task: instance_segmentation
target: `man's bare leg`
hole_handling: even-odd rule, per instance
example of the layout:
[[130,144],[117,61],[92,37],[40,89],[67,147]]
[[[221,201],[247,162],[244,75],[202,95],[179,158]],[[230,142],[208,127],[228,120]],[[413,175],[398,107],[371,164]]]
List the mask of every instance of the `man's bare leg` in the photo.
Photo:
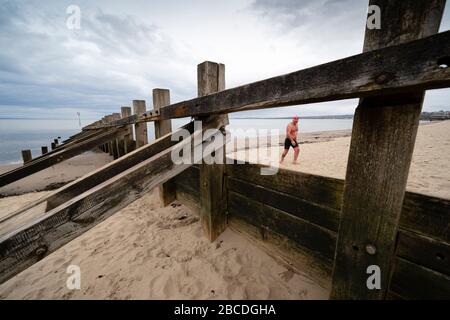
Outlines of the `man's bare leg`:
[[294,148],[294,159],[293,163],[296,164],[297,164],[297,160],[299,155],[299,148],[298,146]]
[[281,163],[283,163],[284,159],[286,156],[289,150],[288,149],[284,149],[283,154],[282,152],[282,156],[280,162]]

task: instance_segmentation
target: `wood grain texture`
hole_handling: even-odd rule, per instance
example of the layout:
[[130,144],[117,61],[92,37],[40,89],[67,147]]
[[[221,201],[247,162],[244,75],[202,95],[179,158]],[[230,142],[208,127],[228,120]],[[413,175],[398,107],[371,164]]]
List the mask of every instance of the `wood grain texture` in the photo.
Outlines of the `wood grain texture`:
[[[133,130],[131,125],[126,126],[127,130],[128,131],[124,134],[123,143],[123,147],[122,147],[124,154],[126,154],[132,151],[131,146],[131,142],[133,139]],[[125,107],[121,107],[121,118],[123,119],[128,117],[132,115],[132,109],[131,107],[123,106]]]
[[[223,146],[222,155],[223,153],[222,164],[210,164],[202,163],[200,166],[200,220],[205,234],[210,241],[214,241],[227,227],[226,208],[226,200],[225,177],[224,173],[225,169],[225,146]],[[207,61],[197,66],[198,96],[205,96],[225,89],[225,69],[224,65]],[[214,115],[212,116],[198,118],[198,120],[214,119],[228,125],[228,115]],[[165,111],[166,107],[161,110],[161,115]],[[212,104],[210,108],[216,108]],[[224,126],[219,129],[225,130]]]
[[336,232],[338,228],[339,215],[339,211],[334,209],[306,201],[306,200],[277,191],[276,185],[271,189],[250,183],[234,178],[227,178],[227,187],[229,192],[232,191],[245,196],[250,199],[286,212],[307,221],[322,227]]
[[[137,149],[143,146],[148,143],[148,136],[147,123],[135,123],[135,135]],[[139,115],[145,113],[146,111],[146,106],[145,101],[141,100],[134,100],[133,103],[133,110],[135,115]],[[120,121],[122,120],[117,120]]]
[[260,172],[262,166],[250,164],[241,164],[237,165],[227,165],[227,173],[230,177],[235,178],[281,192],[285,193],[308,202],[337,210],[340,210],[342,200],[343,184],[342,180],[299,172],[295,172],[283,169],[279,169],[276,175],[261,175]]
[[32,161],[32,157],[31,150],[27,149],[28,150],[22,150],[21,153],[23,161],[24,164],[28,163]]
[[441,241],[425,236],[406,231],[400,230],[398,237],[398,243],[396,255],[402,258],[423,266],[450,276],[450,244],[445,242]]
[[407,192],[404,199],[402,211],[400,219],[400,227],[403,229],[408,230],[440,240],[450,243],[450,200],[409,192]]
[[[175,184],[173,180],[170,180],[160,186],[159,187],[159,193],[162,204],[166,206],[173,202],[176,198]],[[154,89],[152,93],[153,93],[153,106],[155,111],[158,112],[166,106],[170,104],[170,91],[167,89]],[[154,122],[155,130],[155,137],[158,138],[163,136],[171,132],[172,130],[171,120],[163,120]]]
[[[409,93],[389,96],[387,91],[382,97],[362,99],[355,113],[344,191],[335,261],[333,272],[331,299],[384,299],[388,289],[391,272],[397,233],[411,160],[417,132],[424,93],[419,87]],[[400,44],[436,33],[439,28],[440,20],[436,16],[442,16],[445,1],[438,0],[426,1],[407,0],[403,1],[371,0],[370,5],[380,6],[382,14],[382,31],[366,30],[364,52]],[[372,265],[378,266],[381,271],[381,289],[369,290],[366,284],[367,276],[366,269]],[[393,69],[387,68],[377,77],[380,82],[389,81]],[[377,251],[373,254],[366,250],[367,246],[372,246]]]
[[401,258],[396,258],[394,271],[390,285],[390,289],[391,291],[404,299],[409,299],[426,300],[431,299],[450,300],[450,276],[441,273],[419,265]]
[[336,237],[336,233],[312,224],[307,221],[270,206],[261,203],[229,190],[228,207],[230,218],[241,219],[248,223],[261,228],[261,232],[273,232],[285,236],[304,248],[309,250],[315,255],[331,262],[334,256],[334,252]]

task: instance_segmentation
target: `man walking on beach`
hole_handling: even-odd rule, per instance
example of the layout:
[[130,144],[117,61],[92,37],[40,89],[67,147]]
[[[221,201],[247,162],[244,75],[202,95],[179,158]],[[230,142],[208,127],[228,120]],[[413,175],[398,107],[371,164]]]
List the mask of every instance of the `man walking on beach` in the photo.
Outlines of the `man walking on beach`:
[[286,137],[284,145],[284,149],[280,163],[282,163],[288,152],[291,146],[294,150],[294,159],[293,163],[296,165],[299,154],[299,147],[297,142],[298,124],[299,118],[298,116],[294,116],[292,122],[291,122],[287,125],[286,132]]

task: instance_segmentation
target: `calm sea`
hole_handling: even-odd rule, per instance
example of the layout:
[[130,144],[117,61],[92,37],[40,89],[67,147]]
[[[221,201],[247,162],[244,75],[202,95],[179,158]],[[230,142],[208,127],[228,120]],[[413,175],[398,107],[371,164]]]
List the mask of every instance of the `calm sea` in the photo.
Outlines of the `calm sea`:
[[[40,155],[41,151],[41,146],[50,145],[54,138],[60,137],[64,140],[81,130],[78,120],[53,120],[31,119],[0,119],[0,164],[21,163],[21,150],[26,149],[31,149],[33,157]],[[290,121],[287,119],[231,119],[228,127],[234,136],[241,136],[246,135],[242,132],[236,132],[236,129],[248,130],[249,129],[255,129],[254,133],[249,132],[251,137],[258,133],[262,134],[264,129],[270,131],[272,129],[278,130],[283,134],[286,124]],[[310,132],[351,129],[353,120],[349,119],[301,119],[299,127],[300,132]],[[188,119],[173,119],[173,127],[177,128],[189,121]],[[149,140],[154,139],[154,127],[152,123],[148,123]],[[96,120],[84,120],[81,125],[83,126]]]

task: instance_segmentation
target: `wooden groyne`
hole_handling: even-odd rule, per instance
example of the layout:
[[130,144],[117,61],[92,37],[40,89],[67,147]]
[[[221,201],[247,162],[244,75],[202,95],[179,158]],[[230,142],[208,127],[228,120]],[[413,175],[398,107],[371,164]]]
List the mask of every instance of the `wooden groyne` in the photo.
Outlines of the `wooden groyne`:
[[[0,282],[5,281],[132,202],[154,187],[159,187],[163,202],[167,204],[176,198],[191,204],[198,209],[205,236],[213,242],[225,228],[232,224],[261,238],[265,242],[277,239],[276,246],[286,246],[310,263],[311,273],[317,271],[330,277],[331,299],[450,298],[449,200],[405,192],[425,90],[450,87],[450,32],[437,33],[445,4],[445,0],[371,0],[369,4],[380,6],[382,14],[381,29],[366,30],[363,54],[230,89],[225,89],[225,65],[206,61],[198,66],[198,98],[171,104],[169,90],[157,89],[153,90],[153,110],[147,110],[145,101],[133,100],[133,113],[129,106],[86,127],[83,131],[55,146],[52,150],[14,170],[0,175],[0,186],[4,186],[83,152],[97,147],[115,157],[113,162],[69,184],[34,203],[0,220]],[[191,117],[203,121],[203,130],[196,130],[192,122],[185,126],[195,144],[208,143],[199,139],[207,129],[224,129],[228,122],[227,113],[344,99],[361,98],[355,114],[347,172],[345,181],[282,170],[274,176],[261,176],[256,165],[188,164],[174,165],[170,154],[192,141],[172,141],[171,118]],[[380,287],[372,289],[367,286],[368,269],[374,265],[381,270]],[[146,122],[155,122],[157,140],[147,141]]]

